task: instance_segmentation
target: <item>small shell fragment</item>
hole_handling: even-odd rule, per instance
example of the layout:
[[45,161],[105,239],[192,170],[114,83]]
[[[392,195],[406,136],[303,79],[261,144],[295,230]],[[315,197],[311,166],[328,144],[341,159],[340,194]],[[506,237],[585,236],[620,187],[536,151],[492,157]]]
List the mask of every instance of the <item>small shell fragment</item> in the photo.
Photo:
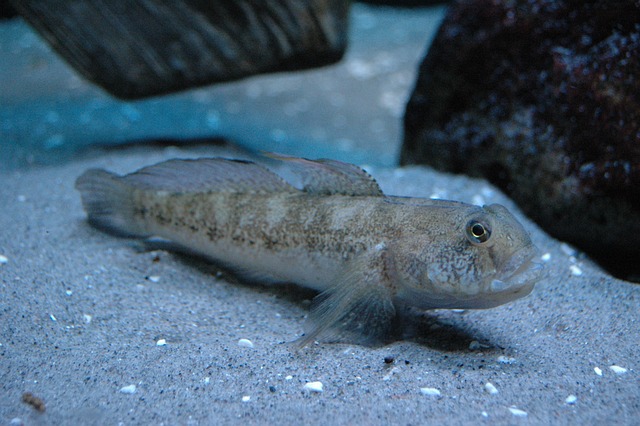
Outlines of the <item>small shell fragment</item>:
[[489,393],[490,394],[497,394],[498,392],[497,388],[491,383],[489,382],[487,382],[484,386],[485,391]]
[[159,339],[156,343],[157,346],[163,346],[167,345],[166,339]]
[[603,375],[602,371],[599,367],[595,367],[594,370],[594,371],[598,376],[602,376]]
[[305,384],[303,388],[307,391],[312,392],[320,393],[323,392],[323,386],[322,382],[316,381],[314,382],[309,382]]
[[572,275],[577,276],[581,276],[583,273],[582,269],[576,265],[570,265],[569,269],[570,269]]
[[242,338],[243,339],[239,339],[237,343],[239,347],[252,348],[254,347],[254,345],[252,341],[248,339]]
[[529,414],[527,412],[519,409],[515,407],[509,407],[509,411],[513,414],[512,415],[519,417],[525,417]]
[[8,258],[5,256],[0,254],[0,265],[8,263]]
[[575,404],[577,400],[577,397],[574,395],[570,395],[565,399],[565,403],[571,405]]
[[156,283],[160,281],[160,276],[154,275],[146,277],[148,280],[154,283]]
[[608,368],[611,370],[615,373],[618,374],[624,374],[628,371],[626,368],[618,366],[619,365],[612,365]]
[[497,358],[497,361],[502,364],[512,364],[516,362],[515,358],[509,357],[502,355]]
[[132,384],[131,385],[125,386],[120,389],[120,392],[126,394],[132,394],[136,392],[136,385]]
[[424,395],[435,396],[439,396],[442,394],[441,393],[438,389],[434,388],[423,387],[425,388],[420,388],[420,392]]
[[551,254],[547,252],[548,253],[545,253],[540,257],[542,261],[547,262],[551,259]]
[[392,376],[400,369],[396,366],[394,366],[383,376],[382,380],[385,381],[391,380]]
[[576,252],[576,250],[572,247],[565,243],[562,243],[560,247],[563,253],[567,255],[568,256],[575,256]]
[[486,349],[490,348],[492,346],[481,343],[479,341],[473,340],[475,341],[471,341],[469,345],[469,350],[473,350],[471,351]]
[[486,204],[485,198],[481,195],[479,194],[473,195],[471,203],[478,206],[482,206],[485,204]]
[[251,397],[247,395],[243,396],[242,397],[242,402],[249,402],[251,399]]

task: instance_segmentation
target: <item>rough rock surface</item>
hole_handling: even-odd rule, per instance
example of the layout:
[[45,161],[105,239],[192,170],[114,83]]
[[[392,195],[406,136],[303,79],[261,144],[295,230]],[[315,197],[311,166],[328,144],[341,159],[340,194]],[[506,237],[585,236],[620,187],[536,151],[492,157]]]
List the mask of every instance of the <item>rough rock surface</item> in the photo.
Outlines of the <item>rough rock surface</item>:
[[419,7],[437,4],[442,4],[451,2],[450,0],[360,0],[361,3],[367,3],[371,4],[384,6],[403,7]]
[[406,110],[402,163],[426,163],[443,170],[485,177],[504,190],[521,205],[524,211],[553,235],[577,244],[602,261],[616,268],[622,260],[637,266],[640,258],[640,68],[640,1],[465,0],[456,4],[449,12],[421,68],[417,84]]
[[125,98],[139,98],[265,72],[307,68],[333,63],[341,58],[346,48],[349,2],[342,0],[278,0],[266,2],[242,1],[204,2],[196,0],[145,0],[70,2],[25,0],[14,2],[16,8],[70,64],[86,78],[98,84],[114,95]]

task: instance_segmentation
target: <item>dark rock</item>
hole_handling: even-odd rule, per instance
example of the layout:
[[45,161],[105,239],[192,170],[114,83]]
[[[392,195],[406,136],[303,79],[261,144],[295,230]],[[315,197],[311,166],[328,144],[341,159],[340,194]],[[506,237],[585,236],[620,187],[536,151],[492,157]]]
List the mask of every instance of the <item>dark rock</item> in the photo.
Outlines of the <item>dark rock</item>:
[[17,15],[17,14],[14,8],[8,0],[0,0],[0,20],[3,19],[7,19],[12,18]]
[[426,163],[442,170],[484,177],[496,184],[520,204],[523,210],[553,235],[577,245],[610,267],[619,267],[623,261],[640,270],[640,1],[514,0],[466,0],[458,3],[450,10],[421,68],[417,83],[406,110],[404,144],[402,150],[402,163]]
[[14,0],[14,6],[25,19],[36,28],[58,53],[86,78],[121,98],[138,98],[218,82],[232,80],[259,73],[309,68],[328,64],[339,60],[345,51],[349,4],[348,0],[278,0],[259,2],[248,0],[206,1],[196,0],[128,0],[118,1]]
[[449,0],[359,0],[359,2],[377,5],[397,7],[420,7],[448,3],[451,1]]

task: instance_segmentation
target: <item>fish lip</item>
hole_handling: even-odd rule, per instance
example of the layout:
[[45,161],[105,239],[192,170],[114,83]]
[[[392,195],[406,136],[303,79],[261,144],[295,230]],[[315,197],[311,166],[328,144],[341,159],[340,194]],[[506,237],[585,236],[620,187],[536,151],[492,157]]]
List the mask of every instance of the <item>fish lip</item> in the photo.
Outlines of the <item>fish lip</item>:
[[514,254],[505,271],[490,281],[489,288],[492,292],[497,294],[504,293],[528,293],[532,291],[534,284],[543,276],[544,268],[542,264],[533,261],[537,254],[537,249],[524,248]]

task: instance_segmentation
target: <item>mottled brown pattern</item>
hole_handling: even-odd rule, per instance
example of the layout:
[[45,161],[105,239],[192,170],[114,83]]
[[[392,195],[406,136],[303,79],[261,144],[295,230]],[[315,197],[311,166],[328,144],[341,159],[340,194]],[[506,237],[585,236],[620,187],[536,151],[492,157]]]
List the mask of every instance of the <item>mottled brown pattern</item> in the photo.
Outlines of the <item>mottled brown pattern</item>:
[[[325,180],[316,188],[313,179],[307,179],[306,191],[296,191],[277,176],[251,163],[228,163],[224,160],[207,160],[203,162],[176,161],[163,163],[124,177],[118,177],[103,171],[90,171],[77,180],[90,220],[108,230],[130,235],[163,237],[202,254],[246,276],[272,282],[292,282],[324,292],[312,314],[317,324],[304,341],[323,335],[357,341],[353,336],[360,335],[367,341],[387,331],[396,311],[396,303],[422,308],[489,308],[529,294],[540,273],[530,262],[536,252],[526,231],[504,207],[497,205],[479,207],[450,201],[365,195],[375,193],[369,176],[353,167],[346,168],[357,181],[350,196],[340,173],[345,167],[336,163],[317,163],[306,160],[296,162],[297,171],[304,175],[306,166],[313,167],[313,177],[325,169],[341,182],[339,193],[331,194]],[[469,231],[480,222],[491,236],[479,242]],[[191,179],[188,172],[192,167],[200,173]]]

